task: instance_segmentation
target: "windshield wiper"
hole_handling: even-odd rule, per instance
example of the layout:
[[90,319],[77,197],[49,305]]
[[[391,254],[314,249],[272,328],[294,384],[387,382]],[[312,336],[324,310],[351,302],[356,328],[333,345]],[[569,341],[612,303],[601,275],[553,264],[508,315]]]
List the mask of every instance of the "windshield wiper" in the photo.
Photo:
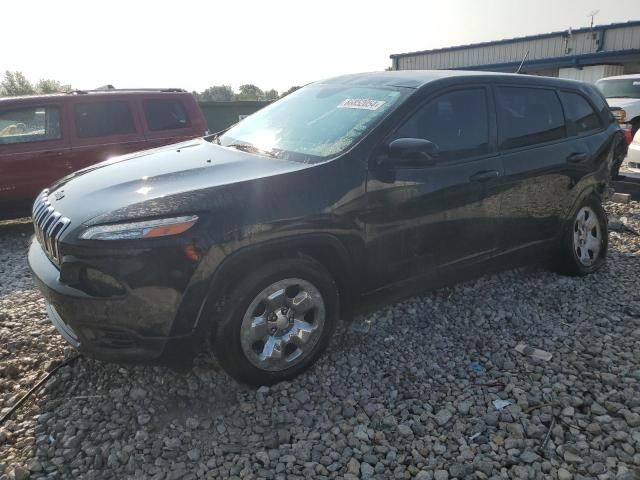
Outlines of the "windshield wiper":
[[206,141],[214,142],[219,145],[221,144],[220,141],[220,137],[230,129],[232,127],[229,127],[225,129],[217,132],[212,133],[203,137]]
[[225,146],[227,147],[234,148],[238,150],[246,152],[260,155],[264,155],[273,158],[277,158],[276,152],[271,151],[266,151],[258,148],[250,144],[246,144],[232,143]]

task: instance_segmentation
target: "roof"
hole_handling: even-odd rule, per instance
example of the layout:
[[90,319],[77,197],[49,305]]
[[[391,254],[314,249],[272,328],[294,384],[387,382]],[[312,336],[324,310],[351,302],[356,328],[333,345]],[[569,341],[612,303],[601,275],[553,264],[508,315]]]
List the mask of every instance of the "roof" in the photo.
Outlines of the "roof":
[[477,78],[495,77],[503,80],[510,79],[521,81],[525,79],[533,80],[537,83],[553,84],[582,83],[570,80],[531,75],[467,70],[397,70],[395,71],[373,72],[350,74],[322,80],[316,83],[377,87],[400,87],[416,89],[434,81],[454,77]]
[[[411,55],[422,54],[437,53],[465,49],[490,46],[516,42],[534,40],[558,36],[567,34],[567,30],[559,31],[541,34],[504,39],[449,47],[408,52],[396,54],[391,54],[389,58],[394,58]],[[640,20],[623,22],[600,25],[594,25],[593,28],[589,27],[571,29],[573,34],[614,28],[640,26]]]
[[612,76],[601,79],[602,80],[614,80],[635,79],[640,79],[640,73],[636,74],[630,74],[624,75]]
[[158,89],[146,88],[137,88],[133,89],[108,89],[86,90],[75,90],[70,92],[62,93],[43,94],[0,97],[0,102],[10,102],[25,100],[46,100],[64,97],[79,96],[77,97],[88,95],[92,96],[127,95],[154,94],[164,94],[169,93],[174,94],[179,94],[188,93],[184,90],[175,88]]

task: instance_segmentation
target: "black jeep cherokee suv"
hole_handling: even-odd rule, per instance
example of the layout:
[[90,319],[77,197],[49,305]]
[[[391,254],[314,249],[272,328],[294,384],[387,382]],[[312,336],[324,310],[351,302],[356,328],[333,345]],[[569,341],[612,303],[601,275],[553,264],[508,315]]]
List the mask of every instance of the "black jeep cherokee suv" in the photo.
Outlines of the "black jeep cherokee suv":
[[36,234],[29,250],[29,261],[52,321],[68,342],[92,356],[115,361],[184,360],[210,344],[225,369],[240,381],[258,384],[289,378],[308,367],[326,347],[341,313],[366,299],[384,299],[388,293],[406,295],[511,264],[513,260],[553,258],[553,265],[564,274],[584,275],[602,266],[607,250],[607,222],[601,203],[620,131],[603,98],[591,85],[572,81],[519,75],[445,71],[405,71],[348,75],[311,84],[261,110],[222,134],[109,160],[62,179],[39,195],[32,210]]

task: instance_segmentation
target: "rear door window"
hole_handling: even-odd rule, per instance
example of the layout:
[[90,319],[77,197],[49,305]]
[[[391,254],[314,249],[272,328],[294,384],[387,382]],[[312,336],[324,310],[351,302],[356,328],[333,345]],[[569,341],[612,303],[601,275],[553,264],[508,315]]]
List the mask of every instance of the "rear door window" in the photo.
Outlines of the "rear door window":
[[543,143],[563,138],[566,134],[563,112],[559,98],[554,90],[547,89],[520,87],[504,87],[496,87],[496,98],[499,128],[499,138],[501,149],[507,149],[521,147]]
[[410,117],[394,134],[394,138],[422,138],[432,142],[438,147],[438,160],[454,160],[487,154],[489,150],[489,121],[486,90],[482,88],[469,88],[471,89],[458,90],[443,94],[428,102]]
[[122,101],[99,102],[81,103],[75,106],[75,113],[76,131],[79,138],[86,138],[105,137],[118,135],[131,134],[136,132],[135,126],[131,110],[128,102]]
[[60,118],[60,109],[55,106],[28,106],[30,107],[15,108],[0,110],[0,144],[12,144],[33,142],[57,139],[61,139]]
[[154,131],[168,130],[186,128],[190,126],[189,118],[182,102],[175,100],[144,100],[143,105],[144,113],[149,130]]
[[600,120],[598,115],[587,100],[579,94],[567,92],[559,92],[564,105],[566,117],[568,122],[573,122],[578,134],[583,134],[592,132],[601,128]]

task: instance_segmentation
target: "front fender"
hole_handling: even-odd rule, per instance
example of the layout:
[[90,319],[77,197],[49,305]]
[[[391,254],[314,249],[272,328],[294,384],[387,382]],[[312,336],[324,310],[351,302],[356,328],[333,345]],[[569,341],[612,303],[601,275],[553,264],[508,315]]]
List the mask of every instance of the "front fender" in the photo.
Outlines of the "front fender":
[[268,262],[278,258],[289,257],[302,254],[310,256],[319,262],[330,272],[337,284],[341,294],[341,303],[344,311],[351,308],[361,293],[359,287],[364,265],[364,244],[358,235],[327,233],[306,233],[267,240],[242,247],[218,261],[219,255],[214,254],[211,258],[215,264],[206,267],[212,271],[207,280],[201,283],[206,286],[192,328],[207,338],[215,323],[214,319],[231,287],[244,275],[249,274],[256,264]]

